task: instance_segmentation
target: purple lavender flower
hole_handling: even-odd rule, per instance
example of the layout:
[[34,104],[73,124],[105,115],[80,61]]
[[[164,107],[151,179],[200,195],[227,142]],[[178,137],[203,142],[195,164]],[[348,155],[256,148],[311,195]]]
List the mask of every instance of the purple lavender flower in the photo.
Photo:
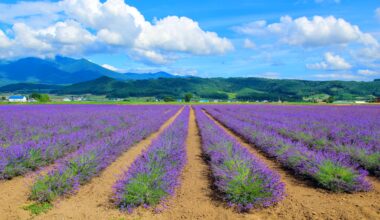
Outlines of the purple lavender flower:
[[[162,124],[180,108],[179,106],[144,106],[138,106],[134,107],[130,106],[116,106],[120,114],[115,115],[111,118],[123,117],[122,126],[107,135],[97,133],[95,140],[87,143],[73,154],[59,162],[57,169],[37,179],[31,190],[30,199],[40,202],[51,202],[57,197],[74,192],[81,185],[85,184],[115,160],[120,155],[136,143],[146,137],[153,132],[159,129]],[[107,121],[103,121],[102,124],[107,124]],[[102,113],[107,115],[107,110]],[[109,105],[104,108],[110,108]],[[119,119],[115,120],[120,123]]]
[[185,143],[188,129],[189,111],[189,107],[185,107],[183,111],[173,123],[167,128],[163,132],[157,139],[156,138],[144,153],[135,160],[131,166],[117,182],[114,187],[115,191],[115,204],[122,210],[130,212],[137,206],[141,206],[145,207],[154,206],[158,204],[170,195],[173,195],[175,189],[179,184],[179,177],[186,162],[186,154]]
[[[284,166],[292,170],[297,174],[307,176],[316,182],[322,187],[334,191],[356,192],[357,191],[368,191],[371,187],[370,183],[366,180],[367,173],[360,168],[355,161],[351,160],[349,156],[340,152],[323,150],[316,148],[311,148],[303,141],[294,141],[292,137],[287,137],[281,134],[271,125],[272,121],[281,120],[281,118],[291,117],[295,117],[300,109],[306,111],[313,107],[303,106],[291,106],[296,110],[287,112],[283,109],[288,107],[275,106],[276,108],[267,105],[263,106],[240,106],[205,106],[204,108],[219,121],[234,131],[259,148],[269,156],[273,157],[277,160]],[[285,111],[285,116],[280,112]],[[320,110],[328,111],[325,108]],[[259,113],[255,112],[257,108]],[[265,113],[266,109],[269,112]],[[249,116],[253,114],[256,116]]]
[[265,207],[273,205],[282,200],[285,195],[285,185],[280,180],[280,176],[276,173],[268,168],[264,163],[254,156],[245,148],[241,145],[218,126],[202,112],[199,107],[196,107],[197,122],[200,129],[202,140],[202,145],[204,152],[209,159],[214,180],[214,184],[218,190],[222,195],[223,199],[231,206],[236,207],[238,211],[246,211],[253,208]]

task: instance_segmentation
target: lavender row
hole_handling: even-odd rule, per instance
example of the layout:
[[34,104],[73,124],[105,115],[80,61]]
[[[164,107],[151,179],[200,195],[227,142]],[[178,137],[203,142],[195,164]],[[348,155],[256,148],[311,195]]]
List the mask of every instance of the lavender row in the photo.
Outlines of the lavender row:
[[144,111],[144,107],[149,109],[149,105],[139,108],[135,108],[141,112],[136,117],[136,123],[132,126],[126,129],[122,129],[118,130],[109,137],[99,139],[98,141],[91,143],[78,150],[74,155],[66,160],[61,162],[56,169],[43,176],[39,177],[31,187],[30,199],[39,202],[51,202],[58,197],[75,192],[79,186],[85,184],[95,176],[99,175],[99,173],[119,157],[122,153],[126,151],[136,143],[145,138],[153,132],[158,130],[160,126],[172,116],[175,112],[179,110],[179,106],[167,106],[155,107],[149,110]]
[[2,106],[0,109],[0,146],[4,148],[15,145],[19,145],[32,140],[37,141],[62,134],[66,134],[86,127],[90,125],[90,123],[98,118],[105,118],[104,114],[106,111],[109,115],[120,114],[120,108],[101,106],[85,106],[81,105],[73,107],[66,105],[35,105],[31,106]]
[[[359,121],[367,125],[370,121],[372,126],[368,126],[359,131],[352,122],[342,121],[336,110],[323,110],[330,120],[335,120],[334,123],[330,122],[325,118],[320,117],[316,112],[315,108],[305,108],[304,111],[308,113],[300,114],[296,111],[292,113],[299,116],[297,119],[291,116],[290,111],[294,111],[294,108],[289,109],[286,107],[276,107],[282,109],[274,114],[270,110],[272,106],[268,106],[269,112],[264,112],[258,107],[240,107],[230,108],[219,108],[223,113],[233,115],[240,120],[261,125],[277,132],[283,136],[290,138],[294,141],[303,143],[312,150],[320,150],[332,153],[345,154],[354,162],[359,164],[367,170],[375,175],[380,176],[380,144],[376,141],[380,135],[376,129],[379,125],[380,115],[374,111],[371,112],[367,110],[367,119],[359,118],[352,118],[353,121]],[[377,114],[379,120],[368,120],[370,114],[374,119]],[[340,107],[340,112],[348,107]],[[377,110],[374,106],[372,110]],[[355,134],[347,134],[350,132]]]
[[[92,110],[90,107],[83,112],[83,108],[80,108],[82,118],[81,123],[75,123],[81,126],[69,133],[57,134],[47,138],[36,140],[30,140],[23,143],[24,144],[10,146],[4,149],[0,149],[0,179],[9,179],[16,176],[24,174],[28,172],[47,165],[64,156],[79,149],[87,144],[97,140],[98,139],[109,136],[118,129],[126,128],[133,125],[136,121],[135,117],[141,109],[136,109],[136,112],[130,110],[126,111],[119,107],[113,107],[110,112],[109,107],[97,109],[96,113],[88,113],[87,111]],[[49,110],[55,113],[59,112],[62,116],[62,109],[54,108]],[[74,106],[72,109],[79,114],[78,110]],[[59,124],[55,124],[57,128],[62,128]]]
[[179,184],[179,177],[186,162],[186,152],[185,143],[188,131],[189,107],[186,107],[174,122],[167,128],[163,132],[158,138],[154,140],[147,150],[140,155],[133,163],[130,167],[117,182],[114,186],[115,196],[115,204],[122,210],[126,210],[130,212],[135,208],[139,206],[155,206],[170,195],[173,195],[175,189]]
[[320,151],[313,151],[301,143],[296,143],[291,140],[280,135],[276,132],[266,129],[258,125],[245,122],[237,119],[229,115],[225,115],[213,109],[213,107],[204,107],[211,115],[226,126],[246,139],[264,152],[269,156],[273,157],[283,165],[296,173],[309,178],[322,187],[337,192],[348,192],[367,191],[371,189],[371,184],[366,180],[367,172],[361,169],[342,155]]
[[231,206],[235,207],[240,211],[246,211],[252,208],[268,207],[277,203],[283,199],[285,195],[285,185],[280,180],[279,174],[269,169],[262,161],[255,157],[246,149],[203,113],[198,106],[196,110],[197,121],[202,139],[202,144],[203,150],[208,159],[211,168],[215,186],[222,195],[223,199]]
[[307,134],[317,139],[328,140],[336,145],[353,146],[379,152],[380,146],[380,108],[376,106],[244,106],[237,106],[231,109],[233,112],[248,113],[253,117],[261,122],[268,121],[278,124],[282,124],[297,132]]
[[268,120],[277,123],[282,123],[288,125],[294,125],[292,129],[297,129],[297,131],[304,131],[309,133],[316,138],[323,138],[332,141],[337,145],[355,145],[363,148],[380,150],[380,108],[377,106],[283,106],[259,105],[241,106],[221,106],[222,109],[237,113],[248,113],[253,117],[261,121]]

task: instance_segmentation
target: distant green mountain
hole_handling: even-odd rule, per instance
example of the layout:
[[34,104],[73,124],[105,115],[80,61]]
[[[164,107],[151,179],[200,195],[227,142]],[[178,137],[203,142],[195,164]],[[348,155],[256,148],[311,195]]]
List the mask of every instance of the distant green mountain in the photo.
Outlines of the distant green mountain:
[[202,98],[219,99],[236,98],[240,100],[268,100],[275,101],[279,99],[289,101],[298,101],[302,100],[306,97],[332,96],[336,99],[343,100],[368,99],[376,97],[380,97],[380,81],[365,82],[343,81],[317,81],[295,80],[286,80],[255,78],[197,78],[193,77],[185,78],[164,78],[144,80],[120,81],[107,77],[102,77],[95,80],[75,84],[64,87],[54,92],[60,94],[83,94],[106,95],[109,97],[121,98],[130,97],[156,97],[161,98],[169,96],[175,98],[182,98],[184,94],[189,92]]
[[[83,72],[87,73],[87,75],[94,79],[98,78],[102,76],[106,76],[111,77],[117,79],[127,79],[124,75],[110,70],[89,61],[85,59],[74,59],[66,57],[64,57],[58,56],[54,59],[50,61],[56,63],[59,69],[66,72],[73,74],[83,75]],[[79,81],[83,81],[85,80],[81,80]]]
[[12,83],[28,83],[51,84],[69,84],[92,80],[105,76],[121,80],[136,80],[143,79],[170,78],[179,77],[164,72],[140,74],[134,73],[125,73],[125,74],[112,71],[89,61],[85,59],[75,59],[58,56],[53,59],[28,58],[12,61],[0,61],[0,85],[4,85]]

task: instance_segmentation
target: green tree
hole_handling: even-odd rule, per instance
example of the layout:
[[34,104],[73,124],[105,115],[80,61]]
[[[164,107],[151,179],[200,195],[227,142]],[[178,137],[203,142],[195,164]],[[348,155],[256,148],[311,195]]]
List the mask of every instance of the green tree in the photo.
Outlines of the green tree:
[[185,94],[185,98],[184,96],[185,102],[190,102],[193,97],[194,96],[190,93]]
[[39,100],[41,98],[41,94],[37,93],[33,93],[28,97],[31,99]]
[[326,100],[326,103],[333,103],[335,99],[334,98],[333,96],[329,96]]
[[6,99],[6,97],[2,96],[1,99],[3,101],[7,100]]
[[170,97],[171,96],[166,96],[165,98],[164,96],[164,100],[163,98],[164,102],[174,102],[175,101],[174,98]]
[[41,97],[39,101],[42,102],[50,102],[51,100],[49,96],[50,95],[45,94],[41,94]]
[[44,94],[34,93],[29,96],[29,97],[36,100],[40,102],[49,102],[51,101],[49,96],[48,94]]

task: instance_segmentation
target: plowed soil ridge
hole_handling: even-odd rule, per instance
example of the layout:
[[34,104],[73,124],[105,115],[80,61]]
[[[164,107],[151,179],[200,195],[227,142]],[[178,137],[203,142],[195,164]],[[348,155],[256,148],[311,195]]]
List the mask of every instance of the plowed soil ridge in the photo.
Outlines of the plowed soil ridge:
[[[36,176],[36,174],[25,177],[18,177],[10,181],[0,183],[0,219],[28,219],[33,218],[40,219],[109,219],[109,209],[117,213],[115,216],[120,216],[120,213],[115,209],[110,209],[110,204],[109,199],[112,192],[112,186],[120,174],[122,174],[126,167],[130,165],[139,154],[167,127],[169,126],[182,111],[181,109],[160,127],[160,129],[125,152],[114,162],[101,173],[99,177],[95,177],[92,181],[80,188],[77,194],[68,197],[61,200],[54,204],[54,208],[47,213],[39,216],[33,216],[22,208],[29,203],[27,199],[31,184]],[[107,214],[102,216],[100,213]]]
[[245,147],[254,155],[259,158],[270,168],[280,174],[282,180],[286,185],[286,189],[287,197],[277,205],[260,211],[252,211],[251,219],[354,219],[380,219],[380,184],[378,180],[372,177],[368,177],[373,185],[373,190],[369,192],[364,192],[351,194],[345,193],[334,193],[321,189],[312,187],[304,181],[294,177],[291,173],[284,170],[278,163],[267,157],[254,146],[252,146],[238,135],[233,132],[205,111],[204,111],[210,118]]
[[188,135],[186,143],[187,151],[187,157],[188,161],[181,176],[181,184],[176,191],[175,195],[171,198],[169,198],[166,204],[168,206],[160,213],[156,214],[151,211],[141,209],[133,215],[128,217],[127,219],[158,219],[162,220],[181,219],[213,219],[217,220],[222,219],[249,219],[250,215],[239,214],[228,208],[222,203],[212,198],[213,192],[210,186],[210,182],[208,177],[210,171],[208,166],[204,161],[202,156],[201,142],[193,108],[191,109],[190,114]]
[[117,180],[123,173],[133,162],[151,143],[155,139],[176,119],[183,109],[182,108],[173,116],[160,127],[158,131],[153,133],[147,138],[141,141],[124,153],[101,173],[100,176],[94,178],[87,184],[81,187],[77,193],[56,203],[54,208],[46,214],[40,215],[35,219],[117,219],[121,218],[125,215],[117,210],[110,201],[113,193],[112,187]]
[[58,161],[64,160],[72,155],[72,153],[60,159],[54,163],[38,170],[33,172],[30,172],[24,176],[19,176],[14,178],[10,180],[4,180],[0,181],[0,220],[5,219],[25,219],[29,217],[29,213],[23,209],[29,203],[28,199],[28,195],[31,186],[36,178],[41,175],[45,174],[52,170],[56,168],[59,162]]

